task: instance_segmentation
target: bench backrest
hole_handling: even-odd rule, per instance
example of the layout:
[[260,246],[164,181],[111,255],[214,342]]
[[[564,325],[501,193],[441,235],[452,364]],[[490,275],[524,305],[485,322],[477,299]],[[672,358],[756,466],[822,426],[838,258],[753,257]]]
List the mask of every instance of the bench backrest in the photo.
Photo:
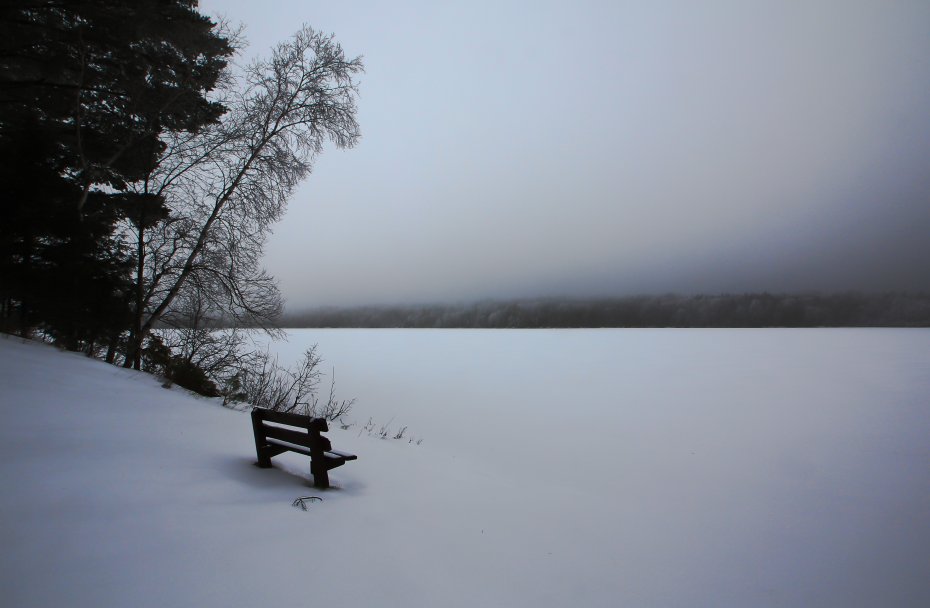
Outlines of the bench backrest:
[[325,418],[314,418],[309,416],[291,413],[277,412],[262,408],[253,408],[252,413],[253,427],[256,435],[285,442],[306,448],[312,451],[325,451],[331,449],[331,445],[328,439],[319,434],[328,431],[328,426]]

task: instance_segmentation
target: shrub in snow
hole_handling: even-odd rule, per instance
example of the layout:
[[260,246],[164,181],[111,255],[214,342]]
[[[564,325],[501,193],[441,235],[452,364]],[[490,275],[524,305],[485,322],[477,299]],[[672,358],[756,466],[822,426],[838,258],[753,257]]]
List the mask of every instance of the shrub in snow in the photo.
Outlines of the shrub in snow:
[[202,395],[213,397],[220,395],[217,385],[209,376],[206,370],[191,359],[180,355],[174,355],[169,347],[157,336],[151,336],[147,341],[146,347],[143,352],[144,370],[164,377],[171,382]]
[[275,411],[299,413],[334,421],[349,413],[356,399],[344,400],[337,399],[335,393],[335,376],[333,372],[328,395],[325,401],[321,400],[318,391],[322,374],[319,367],[323,360],[317,353],[317,344],[305,351],[302,359],[292,369],[279,366],[277,357],[267,352],[254,355],[227,384],[224,391],[230,400],[240,401]]

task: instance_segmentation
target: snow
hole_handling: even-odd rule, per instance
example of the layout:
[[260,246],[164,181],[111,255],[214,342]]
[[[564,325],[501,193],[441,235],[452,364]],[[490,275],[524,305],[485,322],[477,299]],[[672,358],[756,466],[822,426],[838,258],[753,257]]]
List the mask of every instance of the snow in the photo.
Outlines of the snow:
[[[930,330],[818,330],[599,330],[545,331],[385,330],[298,330],[276,348],[288,360],[314,342],[336,371],[338,396],[359,398],[351,417],[408,429],[423,445],[368,436],[359,425],[345,431],[331,424],[332,445],[360,458],[330,472],[332,490],[313,490],[306,456],[278,455],[273,469],[257,469],[249,416],[141,374],[15,338],[0,339],[0,484],[0,541],[0,599],[8,606],[213,606],[300,605],[353,606],[928,606],[930,597]],[[309,494],[325,498],[300,511],[291,502]]]

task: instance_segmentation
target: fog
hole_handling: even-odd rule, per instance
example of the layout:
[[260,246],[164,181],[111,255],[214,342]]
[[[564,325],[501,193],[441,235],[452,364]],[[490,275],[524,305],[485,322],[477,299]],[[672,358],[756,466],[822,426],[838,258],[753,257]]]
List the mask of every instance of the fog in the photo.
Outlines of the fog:
[[622,295],[653,292],[930,290],[930,35],[930,3],[844,0],[809,2],[354,2],[348,3],[215,1],[201,2],[201,10],[245,24],[250,54],[260,53],[304,23],[334,34],[349,55],[366,57],[360,88],[361,143],[353,150],[325,149],[268,244],[265,264],[280,282],[290,308],[328,304],[367,304],[564,295]]

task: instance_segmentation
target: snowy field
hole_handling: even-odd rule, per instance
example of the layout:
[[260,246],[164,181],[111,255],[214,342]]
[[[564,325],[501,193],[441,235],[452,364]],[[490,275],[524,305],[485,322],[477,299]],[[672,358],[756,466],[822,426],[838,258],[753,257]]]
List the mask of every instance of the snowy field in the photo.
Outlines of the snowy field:
[[[380,440],[355,427],[330,433],[335,448],[356,453],[360,459],[330,473],[336,488],[321,492],[309,487],[309,459],[291,453],[276,457],[274,470],[256,469],[249,417],[175,388],[166,391],[154,378],[36,344],[0,337],[0,515],[0,604],[13,607],[464,606],[930,607],[930,331],[871,329],[780,330],[574,330],[570,331],[298,330],[277,350],[290,361],[313,342],[336,372],[338,396],[359,398],[351,418],[409,428],[404,440]],[[325,498],[304,512],[290,506],[295,497],[312,494]]]

